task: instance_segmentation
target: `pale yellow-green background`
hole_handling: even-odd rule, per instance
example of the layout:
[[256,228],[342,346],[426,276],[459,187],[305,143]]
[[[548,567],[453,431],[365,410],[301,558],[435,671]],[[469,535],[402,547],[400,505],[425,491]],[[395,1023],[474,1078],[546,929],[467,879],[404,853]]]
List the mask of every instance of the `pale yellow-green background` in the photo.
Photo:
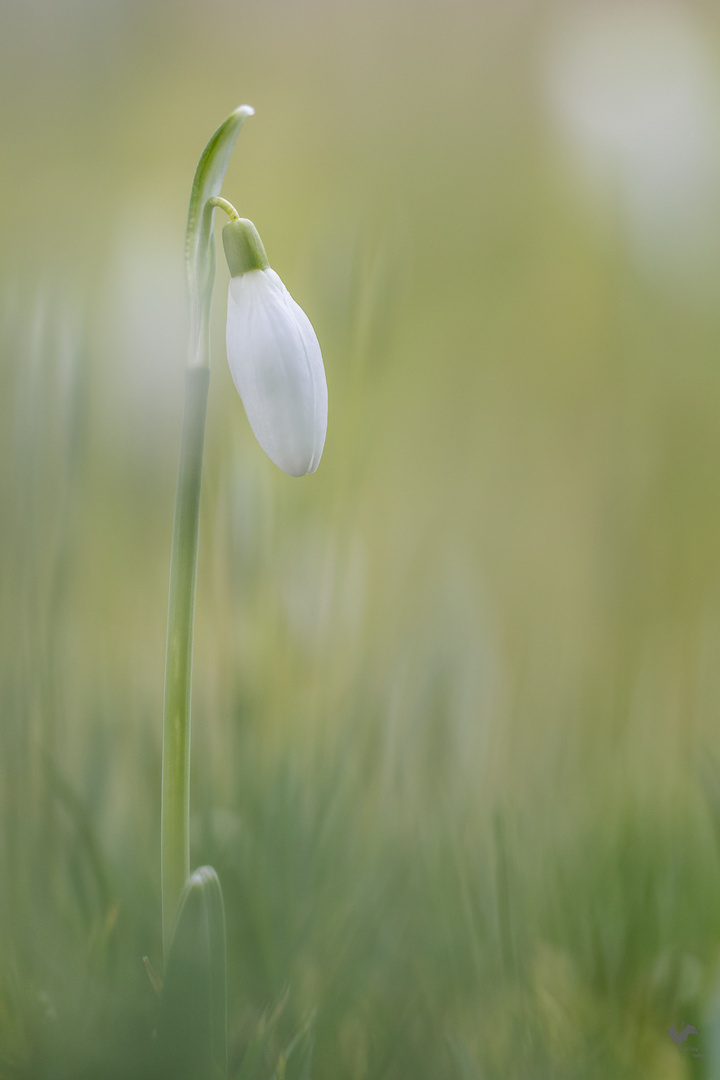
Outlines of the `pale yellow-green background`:
[[[159,747],[167,576],[186,331],[182,243],[192,174],[210,132],[240,102],[257,109],[242,132],[222,191],[260,230],[271,262],[318,330],[331,397],[327,443],[318,474],[298,481],[283,476],[256,447],[226,368],[223,337],[227,268],[218,267],[201,533],[195,667],[193,861],[216,864],[225,885],[230,939],[232,1057],[239,1062],[256,1018],[290,985],[288,1013],[298,1024],[318,1005],[317,1077],[682,1077],[701,1067],[668,1040],[670,1023],[693,1022],[709,1056],[720,919],[713,808],[720,740],[720,25],[713,5],[396,1],[141,3],[47,0],[5,8],[0,16],[0,515],[2,535],[2,932],[0,1058],[24,1062],[25,1076],[52,1076],[43,1060],[80,1060],[90,1046],[124,1041],[151,1028],[153,1001],[139,958],[159,958]],[[633,130],[634,82],[636,71],[644,126]]]

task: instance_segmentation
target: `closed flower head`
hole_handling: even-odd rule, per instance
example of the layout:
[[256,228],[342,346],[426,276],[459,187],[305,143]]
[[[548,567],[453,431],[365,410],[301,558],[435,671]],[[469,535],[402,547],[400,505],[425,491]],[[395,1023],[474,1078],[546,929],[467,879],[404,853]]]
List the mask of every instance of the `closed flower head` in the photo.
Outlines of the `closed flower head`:
[[259,443],[273,462],[289,475],[299,476],[314,472],[319,464],[325,440],[327,424],[327,388],[321,352],[317,337],[307,316],[291,296],[277,274],[269,267],[262,243],[253,224],[243,218],[228,223],[223,230],[223,242],[231,274],[228,299],[227,352],[231,374],[244,406],[249,423]]

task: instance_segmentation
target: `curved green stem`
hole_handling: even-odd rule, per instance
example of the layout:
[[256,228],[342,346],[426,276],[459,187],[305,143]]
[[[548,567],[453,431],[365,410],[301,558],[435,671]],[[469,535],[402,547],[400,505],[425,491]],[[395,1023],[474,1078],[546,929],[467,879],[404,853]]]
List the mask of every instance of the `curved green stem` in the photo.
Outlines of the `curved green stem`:
[[219,196],[213,196],[207,200],[206,206],[218,208],[223,210],[227,214],[231,221],[236,221],[240,219],[240,216],[237,211],[230,202]]
[[191,681],[201,482],[206,410],[210,371],[207,367],[189,368],[186,374],[186,391],[172,540],[167,635],[163,728],[161,857],[163,944],[166,959],[172,938],[179,899],[189,873],[189,802]]

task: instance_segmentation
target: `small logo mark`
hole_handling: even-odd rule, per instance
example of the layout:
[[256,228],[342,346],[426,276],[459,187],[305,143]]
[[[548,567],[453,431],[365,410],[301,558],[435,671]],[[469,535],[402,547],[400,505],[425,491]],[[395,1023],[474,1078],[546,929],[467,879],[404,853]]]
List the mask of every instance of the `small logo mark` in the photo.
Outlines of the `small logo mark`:
[[[693,1034],[699,1034],[698,1029],[691,1025],[686,1025],[681,1022],[681,1029],[679,1033],[675,1025],[669,1028],[668,1033],[675,1044],[679,1047],[684,1042]],[[705,1055],[701,1053],[697,1047],[691,1046],[683,1047],[685,1051],[690,1053],[692,1057],[704,1057]]]
[[679,1046],[683,1042],[692,1034],[699,1034],[698,1029],[690,1025],[683,1026],[681,1023],[681,1030],[679,1033],[674,1025],[669,1029],[668,1033],[673,1041]]

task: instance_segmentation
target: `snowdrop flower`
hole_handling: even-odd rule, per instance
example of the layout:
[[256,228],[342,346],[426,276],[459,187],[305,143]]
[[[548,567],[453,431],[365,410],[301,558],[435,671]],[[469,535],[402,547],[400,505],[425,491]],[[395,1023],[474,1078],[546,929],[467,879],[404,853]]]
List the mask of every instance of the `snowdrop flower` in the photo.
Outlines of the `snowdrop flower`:
[[269,266],[263,245],[252,222],[238,217],[223,228],[223,243],[231,275],[228,298],[227,353],[232,378],[242,400],[249,423],[260,445],[274,463],[289,475],[299,476],[314,472],[318,466],[325,441],[327,422],[327,388],[320,346],[308,317],[292,298],[279,277]]

